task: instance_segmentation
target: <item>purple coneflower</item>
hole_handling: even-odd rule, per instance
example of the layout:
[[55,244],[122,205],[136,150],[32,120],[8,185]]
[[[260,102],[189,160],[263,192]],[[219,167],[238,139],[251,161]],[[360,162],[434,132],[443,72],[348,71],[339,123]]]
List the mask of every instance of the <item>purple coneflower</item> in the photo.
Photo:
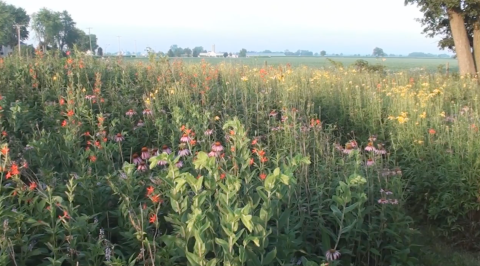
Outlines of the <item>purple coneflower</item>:
[[122,142],[124,139],[123,135],[121,133],[117,133],[115,137],[114,136],[114,141],[117,142]]
[[145,162],[142,161],[138,166],[137,169],[138,171],[143,172],[147,170],[147,166],[146,166]]
[[220,152],[224,150],[224,148],[221,144],[221,143],[217,141],[218,142],[216,142],[211,146],[212,150],[212,151],[216,152]]
[[167,145],[163,145],[162,148],[162,152],[168,154],[172,153],[171,152],[171,150]]
[[183,134],[181,138],[180,137],[180,142],[187,143],[192,139],[187,135],[189,134]]
[[398,205],[398,200],[396,199],[392,199],[394,200],[390,199],[389,202],[390,204],[394,205]]
[[144,125],[144,124],[143,120],[139,120],[137,124],[137,127],[143,127]]
[[147,147],[143,147],[142,149],[141,158],[144,160],[146,160],[150,158],[150,153]]
[[213,130],[212,129],[209,129],[205,130],[204,134],[205,136],[209,136],[213,134]]
[[96,98],[96,96],[94,95],[87,95],[86,94],[85,99],[90,100],[92,100]]
[[143,111],[143,115],[153,115],[152,111],[150,109],[146,109]]
[[181,157],[189,155],[190,153],[189,149],[185,148],[181,148],[178,152],[178,155]]
[[179,168],[183,167],[183,162],[181,161],[179,161],[175,164],[177,168]]
[[374,160],[371,158],[369,158],[366,163],[367,166],[371,166],[375,164]]
[[212,152],[211,150],[208,154],[209,157],[216,157],[220,156],[220,152],[216,152],[212,150]]
[[135,110],[134,112],[133,109],[130,109],[130,110],[126,112],[126,116],[132,117],[135,113],[136,114]]
[[340,258],[341,254],[340,252],[334,249],[331,249],[327,251],[325,255],[327,261],[331,261],[336,260]]
[[144,161],[139,157],[137,153],[134,153],[132,156],[132,160],[135,165],[138,165],[142,162]]
[[276,115],[279,113],[274,110],[272,110],[269,115],[271,117],[278,116]]
[[386,204],[390,202],[386,199],[382,198],[378,200],[378,203],[381,204]]
[[364,150],[367,151],[374,151],[376,150],[374,146],[373,147],[373,142],[369,142],[365,148]]

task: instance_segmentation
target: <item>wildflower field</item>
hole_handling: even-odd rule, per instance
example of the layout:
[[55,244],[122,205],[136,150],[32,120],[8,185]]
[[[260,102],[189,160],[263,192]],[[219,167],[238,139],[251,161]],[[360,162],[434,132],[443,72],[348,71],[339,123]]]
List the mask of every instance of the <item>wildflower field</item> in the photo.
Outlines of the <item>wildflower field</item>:
[[105,60],[71,54],[64,57],[39,53],[33,58],[8,58],[0,60],[0,164],[1,168],[0,197],[0,265],[386,265],[422,265],[422,233],[416,227],[421,222],[436,226],[436,234],[465,249],[478,249],[480,215],[479,90],[476,79],[417,72],[369,73],[357,68],[333,68],[326,70],[285,65],[257,68],[236,64],[185,63],[152,56],[148,62],[123,62],[121,58]]

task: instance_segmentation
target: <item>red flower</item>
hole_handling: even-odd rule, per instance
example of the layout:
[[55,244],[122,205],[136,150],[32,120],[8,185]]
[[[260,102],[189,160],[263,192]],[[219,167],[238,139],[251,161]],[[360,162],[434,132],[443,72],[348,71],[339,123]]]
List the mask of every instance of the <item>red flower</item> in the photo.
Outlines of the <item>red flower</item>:
[[261,173],[259,176],[261,180],[265,180],[267,176],[265,173]]
[[31,184],[30,182],[29,189],[31,191],[35,190],[36,187],[37,189],[37,184],[34,182],[32,182]]
[[63,127],[65,127],[67,125],[67,121],[65,120],[64,119],[61,125]]
[[154,188],[151,186],[150,185],[147,189],[147,196],[148,196],[154,192]]
[[155,214],[151,214],[149,220],[150,223],[154,223],[157,219],[157,215]]
[[220,176],[220,180],[221,178],[223,180],[226,176],[225,172],[224,174],[223,172]]

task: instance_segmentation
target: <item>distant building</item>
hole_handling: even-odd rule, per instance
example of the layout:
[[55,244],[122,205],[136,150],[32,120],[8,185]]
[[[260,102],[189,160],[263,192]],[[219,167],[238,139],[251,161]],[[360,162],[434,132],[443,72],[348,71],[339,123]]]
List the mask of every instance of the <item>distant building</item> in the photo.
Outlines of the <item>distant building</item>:
[[0,56],[3,57],[7,56],[12,53],[13,53],[13,49],[12,47],[8,45],[8,46],[1,45],[0,50]]
[[[212,50],[208,52],[204,53],[199,53],[198,57],[224,57],[224,53],[226,52],[218,52],[218,54],[215,50],[215,45],[212,45]],[[228,56],[228,58],[238,58],[238,55],[233,55],[232,53],[232,56]]]

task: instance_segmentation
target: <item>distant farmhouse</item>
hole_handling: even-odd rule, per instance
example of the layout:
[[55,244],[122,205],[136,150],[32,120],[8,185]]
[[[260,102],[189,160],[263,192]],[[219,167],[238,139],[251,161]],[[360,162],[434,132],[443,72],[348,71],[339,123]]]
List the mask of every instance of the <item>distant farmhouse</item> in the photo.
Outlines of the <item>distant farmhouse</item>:
[[[224,52],[215,53],[215,45],[212,45],[212,50],[208,52],[204,53],[199,53],[198,57],[224,57]],[[227,55],[228,58],[238,58],[238,55],[234,54],[230,55],[230,52],[228,57]]]

